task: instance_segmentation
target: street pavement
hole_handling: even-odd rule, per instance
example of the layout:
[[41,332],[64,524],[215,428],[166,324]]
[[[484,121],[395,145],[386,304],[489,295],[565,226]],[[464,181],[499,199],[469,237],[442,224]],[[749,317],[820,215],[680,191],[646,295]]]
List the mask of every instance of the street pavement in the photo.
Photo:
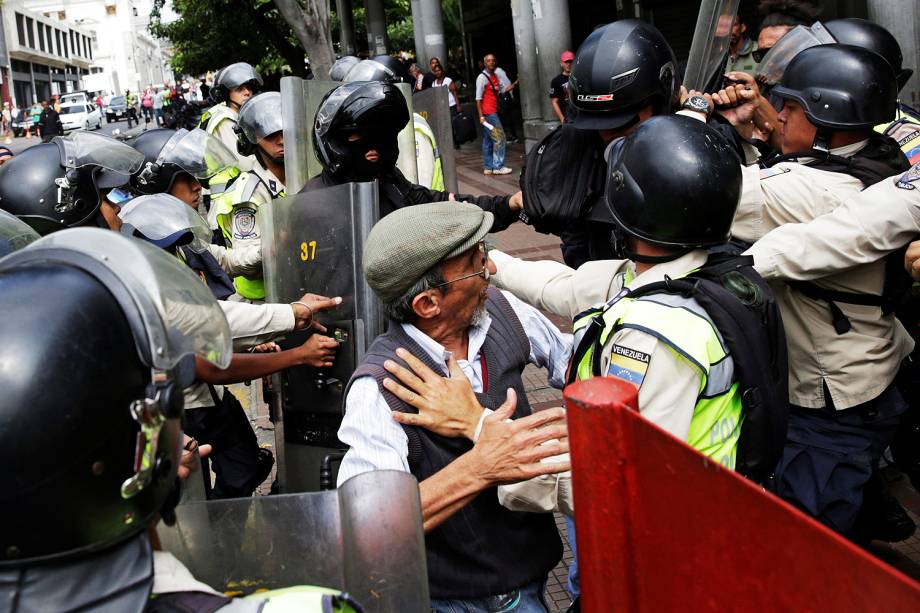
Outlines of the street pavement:
[[[121,134],[135,135],[147,127],[154,128],[154,123],[144,124],[142,120],[139,125],[133,122],[130,131],[127,126],[127,119],[110,123],[103,122],[99,130],[94,131],[97,133],[112,136],[116,134],[116,130]],[[34,145],[42,143],[41,139],[33,135],[33,138],[17,137],[12,138],[10,143],[4,142],[0,143],[9,148],[15,155]]]

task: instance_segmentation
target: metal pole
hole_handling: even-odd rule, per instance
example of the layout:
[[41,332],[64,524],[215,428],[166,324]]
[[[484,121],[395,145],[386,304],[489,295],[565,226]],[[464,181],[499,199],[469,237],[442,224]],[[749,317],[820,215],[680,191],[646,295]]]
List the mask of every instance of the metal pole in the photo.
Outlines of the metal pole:
[[571,36],[568,0],[532,0],[534,29],[540,83],[542,116],[545,121],[558,123],[547,93],[552,79],[560,72],[559,59],[562,52],[571,49]]
[[411,10],[413,21],[413,27],[416,61],[423,70],[427,72],[428,58],[425,45],[425,23],[422,14],[421,0],[411,0]]
[[900,93],[901,100],[907,104],[916,108],[920,105],[920,41],[920,8],[915,0],[868,0],[868,10],[870,19],[889,30],[897,40],[901,48],[903,57],[903,67],[915,70],[914,73]]
[[529,150],[542,137],[543,129],[541,100],[545,92],[540,82],[535,39],[533,13],[531,0],[510,0],[518,70],[518,75],[532,75],[532,79],[525,76],[521,80],[518,92],[520,97],[525,140],[525,152]]
[[433,57],[438,57],[444,65],[447,61],[447,51],[444,32],[442,9],[440,0],[419,0],[423,25],[424,41],[426,61]]
[[384,55],[387,53],[386,22],[382,0],[365,0],[367,32],[368,32],[368,41],[369,53],[371,56]]
[[474,82],[473,73],[473,60],[471,56],[471,45],[467,37],[463,9],[462,0],[457,0],[457,7],[459,14],[459,19],[464,58],[465,80],[468,84]]
[[340,51],[342,55],[356,55],[356,50],[355,33],[354,26],[352,0],[336,0],[336,11],[339,19],[340,27]]

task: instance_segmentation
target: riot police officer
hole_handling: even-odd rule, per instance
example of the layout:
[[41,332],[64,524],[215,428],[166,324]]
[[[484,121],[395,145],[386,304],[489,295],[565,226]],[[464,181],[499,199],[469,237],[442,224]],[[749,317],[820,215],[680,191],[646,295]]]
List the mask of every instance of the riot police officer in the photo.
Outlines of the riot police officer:
[[[230,362],[231,340],[225,317],[206,288],[166,253],[137,241],[91,227],[56,233],[6,257],[0,265],[0,294],[3,361],[17,366],[0,374],[4,406],[2,421],[3,486],[5,511],[0,552],[0,601],[23,610],[91,609],[97,606],[124,611],[143,611],[153,582],[152,553],[146,529],[158,514],[168,519],[177,500],[176,478],[181,441],[182,388],[192,381],[196,356],[222,368]],[[67,373],[48,386],[48,372]],[[79,330],[80,342],[61,342],[72,337]]]
[[[844,535],[863,543],[873,536],[859,520],[865,492],[882,451],[890,442],[906,405],[893,383],[903,360],[913,348],[913,342],[888,305],[894,279],[886,279],[886,263],[881,260],[812,281],[791,281],[777,293],[789,343],[790,423],[785,455],[777,468],[777,493]],[[847,45],[833,44],[810,47],[794,57],[771,93],[784,104],[778,118],[782,125],[782,155],[766,169],[744,168],[744,191],[732,235],[751,242],[783,224],[808,221],[836,208],[868,186],[909,168],[897,143],[872,129],[894,118],[898,85],[894,70],[883,57],[868,50]],[[891,540],[906,538],[893,533]],[[913,530],[908,523],[906,537]]]
[[324,170],[303,187],[304,192],[350,182],[378,180],[379,186],[379,200],[381,217],[398,208],[416,204],[456,199],[470,202],[495,215],[492,232],[503,230],[519,218],[520,194],[513,196],[476,196],[448,193],[429,189],[411,183],[396,166],[398,151],[397,135],[410,120],[405,98],[392,83],[376,81],[347,83],[333,90],[325,96],[316,113],[313,130],[313,143],[316,154]]
[[105,228],[117,223],[117,204],[107,198],[111,191],[128,183],[131,175],[139,170],[144,157],[131,147],[115,139],[96,134],[80,131],[65,137],[57,137],[51,142],[28,148],[0,168],[0,208],[20,218],[42,235],[64,228],[87,225]]
[[[569,266],[576,268],[588,260],[611,258],[610,237],[613,222],[602,203],[606,169],[602,154],[608,143],[634,130],[637,125],[653,116],[669,114],[677,110],[680,102],[680,77],[675,56],[664,36],[653,26],[643,21],[628,19],[614,22],[598,29],[588,36],[576,52],[568,87],[569,99],[575,113],[573,122],[562,126],[548,135],[528,158],[521,182],[524,199],[524,215],[538,230],[560,235],[563,242],[563,258]],[[731,141],[737,153],[741,154],[741,142],[729,125],[718,118],[712,118],[712,126]],[[667,156],[668,144],[663,144],[661,153],[648,163],[664,163],[661,158]]]
[[[229,150],[236,152],[236,135],[233,129],[237,122],[239,110],[246,101],[259,92],[263,84],[262,78],[251,64],[243,62],[237,62],[219,70],[215,76],[210,95],[215,104],[202,115],[199,126],[220,139]],[[247,156],[239,156],[237,167],[242,171],[250,170],[254,160]]]
[[[268,205],[274,198],[284,197],[285,183],[284,150],[281,111],[281,95],[276,92],[265,92],[250,99],[241,108],[237,127],[237,150],[242,155],[253,156],[256,161],[252,169],[238,177],[222,195],[213,198],[209,216],[215,220],[222,234],[224,242],[231,251],[255,252],[261,255],[261,230],[257,218],[258,208]],[[265,299],[265,289],[262,281],[261,256],[256,263],[235,275],[234,281],[238,294],[248,301],[260,301]]]

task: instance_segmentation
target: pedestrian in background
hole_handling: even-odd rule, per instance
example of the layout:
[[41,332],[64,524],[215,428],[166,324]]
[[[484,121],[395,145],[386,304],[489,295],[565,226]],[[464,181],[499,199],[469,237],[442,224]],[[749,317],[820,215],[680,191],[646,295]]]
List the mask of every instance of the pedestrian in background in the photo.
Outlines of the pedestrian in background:
[[568,50],[562,53],[560,59],[561,74],[557,75],[551,82],[549,94],[553,110],[560,123],[564,123],[567,109],[568,99],[568,85],[574,54],[572,51]]
[[131,129],[132,125],[132,120],[135,124],[139,124],[137,113],[137,104],[138,102],[137,95],[130,92],[130,90],[126,90],[125,97],[128,125],[128,129]]
[[50,142],[54,136],[63,135],[64,133],[59,114],[49,102],[46,100],[42,102],[42,109],[37,124],[36,124],[43,143]]
[[499,115],[501,94],[509,91],[513,87],[504,71],[497,66],[497,60],[494,54],[488,54],[483,58],[484,70],[477,76],[476,85],[476,103],[479,116],[479,122],[482,127],[482,151],[485,175],[497,174],[501,175],[510,174],[512,170],[504,165],[506,140],[503,126]]

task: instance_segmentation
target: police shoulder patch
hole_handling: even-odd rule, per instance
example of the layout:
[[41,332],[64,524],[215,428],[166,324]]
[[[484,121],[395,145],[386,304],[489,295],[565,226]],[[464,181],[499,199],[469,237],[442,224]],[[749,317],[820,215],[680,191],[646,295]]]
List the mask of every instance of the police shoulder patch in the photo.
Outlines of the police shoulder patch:
[[900,177],[895,184],[898,188],[911,190],[916,189],[914,183],[920,180],[920,163],[917,163]]
[[632,383],[637,387],[641,386],[648,368],[650,358],[649,354],[622,345],[614,344],[611,349],[610,360],[606,376],[614,377]]
[[760,179],[763,180],[776,176],[787,173],[791,171],[791,168],[786,167],[773,166],[775,167],[760,169]]
[[249,207],[238,207],[234,209],[233,220],[233,239],[247,239],[258,238],[258,232],[256,226],[256,209]]

